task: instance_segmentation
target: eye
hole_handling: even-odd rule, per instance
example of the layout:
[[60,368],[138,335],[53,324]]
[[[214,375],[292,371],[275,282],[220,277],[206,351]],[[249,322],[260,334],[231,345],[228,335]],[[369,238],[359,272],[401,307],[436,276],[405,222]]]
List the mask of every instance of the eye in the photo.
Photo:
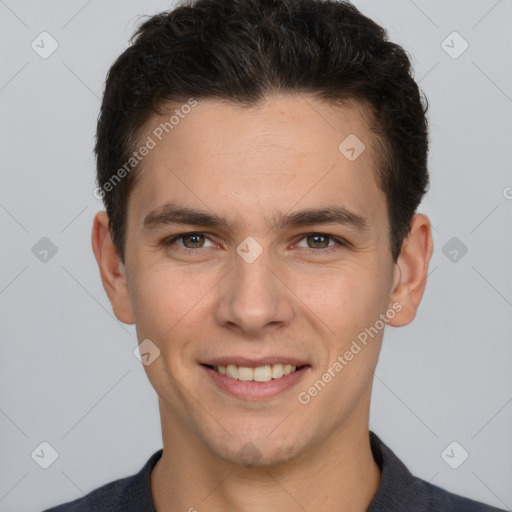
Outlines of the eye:
[[[183,250],[189,250],[200,249],[207,246],[204,245],[206,240],[211,243],[211,247],[215,245],[203,233],[195,232],[185,233],[177,235],[165,241],[164,244],[167,246],[176,245],[178,249]],[[183,243],[175,243],[180,241]]]
[[[319,250],[323,249],[322,253],[329,252],[335,250],[340,246],[346,246],[347,244],[344,240],[325,233],[311,233],[303,235],[300,241],[305,240],[307,245],[306,248],[315,250]],[[297,247],[304,247],[304,245],[296,244]],[[330,246],[329,244],[329,240],[333,242]]]

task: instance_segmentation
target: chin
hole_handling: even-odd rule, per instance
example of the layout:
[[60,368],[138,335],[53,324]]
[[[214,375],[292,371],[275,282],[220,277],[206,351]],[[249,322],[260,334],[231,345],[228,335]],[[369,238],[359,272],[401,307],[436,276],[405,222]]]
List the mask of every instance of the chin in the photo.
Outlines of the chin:
[[304,448],[304,443],[299,439],[292,438],[289,434],[286,438],[276,436],[271,439],[267,438],[262,432],[266,432],[269,430],[260,430],[259,433],[253,436],[237,436],[221,443],[217,442],[210,445],[212,451],[224,459],[230,462],[248,467],[268,467],[280,465],[285,463],[299,455]]

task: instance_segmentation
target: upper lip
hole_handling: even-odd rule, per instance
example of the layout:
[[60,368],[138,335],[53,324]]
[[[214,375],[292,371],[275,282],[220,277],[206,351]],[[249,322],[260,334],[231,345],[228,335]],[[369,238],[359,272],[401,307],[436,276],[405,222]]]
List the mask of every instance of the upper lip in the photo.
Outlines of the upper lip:
[[280,364],[290,364],[297,367],[308,365],[308,362],[294,357],[280,356],[271,356],[256,358],[251,358],[240,356],[223,356],[200,362],[204,365],[215,366],[226,366],[229,364],[252,368],[269,365]]

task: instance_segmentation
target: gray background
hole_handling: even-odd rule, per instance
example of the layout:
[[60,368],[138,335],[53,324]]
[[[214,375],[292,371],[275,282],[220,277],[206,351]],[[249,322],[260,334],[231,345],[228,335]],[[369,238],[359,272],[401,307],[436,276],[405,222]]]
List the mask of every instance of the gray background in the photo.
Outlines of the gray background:
[[[171,1],[0,0],[0,30],[2,61],[0,70],[1,148],[0,223],[3,241],[0,274],[0,315],[2,334],[0,417],[1,460],[0,477],[0,511],[36,511],[78,497],[107,482],[137,472],[152,453],[162,446],[156,396],[132,350],[137,346],[134,327],[121,324],[113,317],[90,246],[91,219],[103,205],[93,196],[95,167],[92,152],[95,127],[106,71],[126,45],[141,15],[172,8]],[[511,0],[413,0],[360,1],[355,4],[389,30],[390,37],[411,52],[417,77],[430,102],[432,188],[419,211],[428,214],[434,227],[434,252],[427,289],[416,319],[409,327],[387,329],[374,385],[371,426],[416,475],[450,490],[510,510],[512,506],[512,342],[512,187],[510,152],[512,116],[511,38],[512,8]],[[49,32],[60,46],[48,59],[42,59],[30,46],[43,30]],[[45,440],[60,454],[48,469],[42,469],[30,455]],[[470,456],[458,469],[452,469],[440,455],[455,440]],[[57,253],[42,262],[31,249],[45,236],[57,247]],[[456,30],[470,46],[457,58],[464,42],[455,36],[445,39]],[[462,452],[458,446],[450,453],[452,465],[460,460]],[[461,257],[461,242],[469,251]]]

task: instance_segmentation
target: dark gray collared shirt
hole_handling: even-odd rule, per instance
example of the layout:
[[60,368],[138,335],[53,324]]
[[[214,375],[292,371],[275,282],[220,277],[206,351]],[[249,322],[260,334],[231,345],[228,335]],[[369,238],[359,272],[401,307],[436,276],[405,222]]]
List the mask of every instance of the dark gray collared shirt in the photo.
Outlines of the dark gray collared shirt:
[[[413,476],[400,460],[380,439],[375,433],[369,432],[373,456],[381,471],[381,480],[376,495],[366,512],[501,512],[499,509],[454,494]],[[49,509],[43,512],[156,512],[150,490],[150,473],[162,455],[162,448],[151,456],[139,473],[107,484],[74,501]]]

